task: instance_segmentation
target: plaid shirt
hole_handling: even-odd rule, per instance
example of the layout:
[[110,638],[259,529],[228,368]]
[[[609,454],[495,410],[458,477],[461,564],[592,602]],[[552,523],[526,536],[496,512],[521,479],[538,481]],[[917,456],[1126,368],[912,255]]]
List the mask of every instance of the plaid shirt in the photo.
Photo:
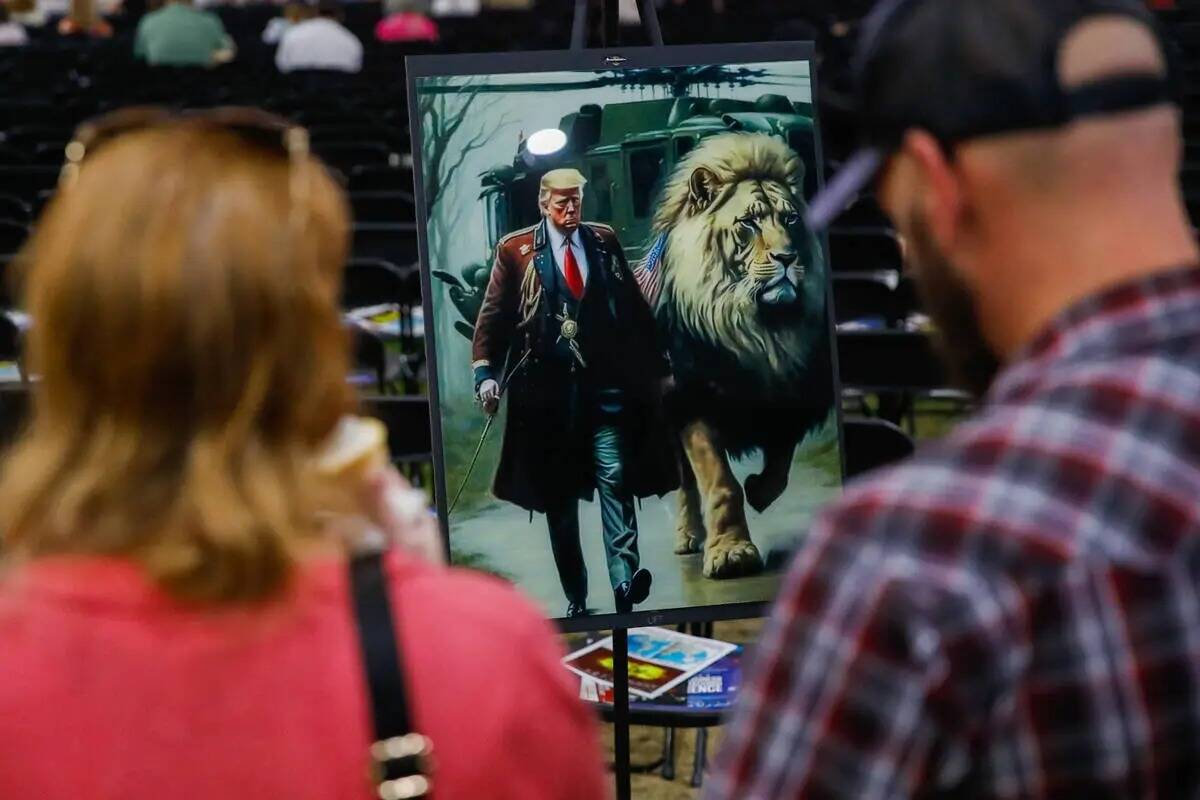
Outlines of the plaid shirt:
[[908,462],[854,486],[818,522],[789,572],[704,798],[748,800],[805,797],[885,798],[955,788],[962,796],[991,798],[1196,797],[1200,792],[1200,270],[1186,270],[1125,285],[1073,307],[998,378],[981,413]]

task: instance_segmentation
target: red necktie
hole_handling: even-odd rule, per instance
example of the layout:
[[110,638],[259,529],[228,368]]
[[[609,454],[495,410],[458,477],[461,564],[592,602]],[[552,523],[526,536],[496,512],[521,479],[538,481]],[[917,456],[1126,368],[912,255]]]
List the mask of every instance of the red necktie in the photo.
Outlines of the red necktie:
[[584,290],[584,283],[578,263],[573,251],[573,247],[569,239],[567,240],[564,258],[564,275],[568,288],[577,300],[581,298]]

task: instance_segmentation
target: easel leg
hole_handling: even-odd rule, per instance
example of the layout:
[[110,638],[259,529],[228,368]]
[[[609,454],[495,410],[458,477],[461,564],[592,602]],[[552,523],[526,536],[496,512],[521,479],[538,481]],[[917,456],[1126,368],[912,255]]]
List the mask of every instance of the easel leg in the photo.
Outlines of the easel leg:
[[620,29],[618,0],[603,0],[602,5],[603,42],[602,47],[615,47],[620,45]]
[[[601,48],[620,46],[619,0],[601,0]],[[590,0],[575,0],[571,40],[571,50],[585,49],[589,25],[588,14]],[[642,27],[652,45],[663,46],[663,39],[654,0],[639,0]]]
[[702,784],[704,774],[707,764],[708,728],[701,728],[697,730],[693,773],[690,786],[699,788]]
[[613,711],[616,789],[616,800],[631,800],[630,735],[629,710],[628,661],[628,630],[616,628],[613,632],[614,678]]
[[655,5],[655,0],[641,0],[640,7],[640,12],[642,24],[652,45],[659,46],[663,46],[664,42]]

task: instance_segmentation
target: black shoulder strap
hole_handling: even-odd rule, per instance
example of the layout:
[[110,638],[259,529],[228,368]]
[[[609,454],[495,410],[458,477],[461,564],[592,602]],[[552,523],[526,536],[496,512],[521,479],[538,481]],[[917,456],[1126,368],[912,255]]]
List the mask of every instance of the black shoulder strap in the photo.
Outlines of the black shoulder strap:
[[374,764],[379,796],[388,800],[404,800],[430,797],[432,784],[428,775],[432,745],[428,739],[414,731],[399,646],[395,630],[386,578],[383,567],[383,552],[355,556],[349,564],[354,608],[370,699],[374,733],[371,755]]

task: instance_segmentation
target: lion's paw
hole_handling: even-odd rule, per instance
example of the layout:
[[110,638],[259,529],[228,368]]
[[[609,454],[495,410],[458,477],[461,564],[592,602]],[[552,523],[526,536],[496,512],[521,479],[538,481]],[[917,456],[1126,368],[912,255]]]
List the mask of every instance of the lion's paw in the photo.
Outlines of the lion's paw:
[[755,574],[763,570],[763,560],[757,547],[747,539],[725,537],[714,541],[706,548],[702,573],[708,578],[719,579],[741,577]]
[[760,513],[764,511],[782,494],[786,487],[786,481],[772,481],[760,475],[752,475],[746,478],[744,487],[746,499],[750,506]]
[[704,537],[703,531],[699,532],[681,530],[677,530],[676,535],[674,552],[678,555],[683,555],[699,553],[703,551]]

